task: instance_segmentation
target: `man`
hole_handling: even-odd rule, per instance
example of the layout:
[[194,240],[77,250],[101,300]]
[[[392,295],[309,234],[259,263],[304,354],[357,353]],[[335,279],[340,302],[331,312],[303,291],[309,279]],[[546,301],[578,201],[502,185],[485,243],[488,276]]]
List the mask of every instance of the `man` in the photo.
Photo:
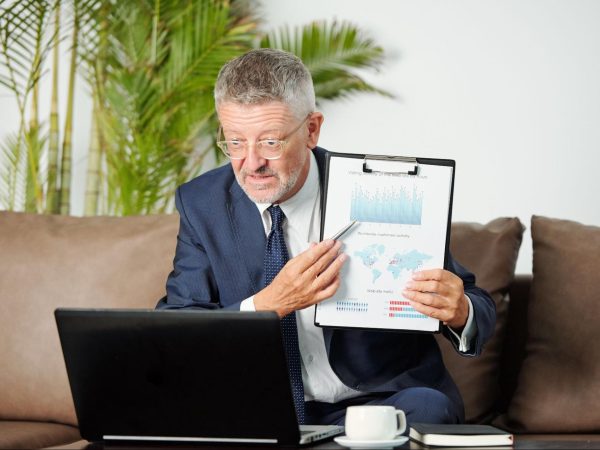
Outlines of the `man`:
[[[332,296],[340,285],[340,271],[347,257],[341,250],[342,243],[328,240],[319,243],[321,188],[324,150],[316,146],[324,116],[315,110],[315,96],[310,74],[298,57],[279,51],[260,48],[228,62],[220,71],[215,88],[215,102],[221,126],[218,145],[231,160],[229,164],[211,171],[179,187],[176,194],[176,205],[180,215],[180,228],[173,270],[167,281],[167,295],[156,307],[164,309],[190,308],[276,311],[281,318],[297,413],[301,424],[343,424],[346,406],[358,404],[389,404],[405,411],[408,422],[457,423],[464,419],[462,399],[443,364],[438,346],[431,334],[324,329],[313,326],[314,305]],[[494,304],[486,292],[476,287],[474,276],[450,258],[449,270],[427,270],[415,273],[404,294],[417,311],[443,321],[445,334],[463,355],[478,355],[493,331],[495,320]]]

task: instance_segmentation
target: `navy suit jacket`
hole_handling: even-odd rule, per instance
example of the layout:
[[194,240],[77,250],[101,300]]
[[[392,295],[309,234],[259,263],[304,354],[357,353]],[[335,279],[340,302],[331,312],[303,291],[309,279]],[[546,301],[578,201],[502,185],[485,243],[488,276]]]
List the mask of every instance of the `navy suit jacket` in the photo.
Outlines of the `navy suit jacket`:
[[[183,308],[239,310],[241,301],[260,291],[264,285],[263,262],[266,240],[263,224],[257,208],[237,183],[230,164],[202,175],[179,187],[176,193],[176,206],[180,215],[180,224],[173,270],[167,279],[167,296],[159,301],[157,309],[179,309]],[[429,387],[442,391],[462,409],[462,401],[455,385],[444,366],[438,345],[432,334],[387,332],[362,330],[345,330],[324,328],[323,333],[330,365],[343,383],[357,390],[371,392],[395,392],[408,387]],[[450,257],[448,269],[462,278],[465,290],[472,302],[477,335],[468,355],[478,355],[493,332],[495,321],[495,305],[487,293],[475,285],[475,277]],[[318,163],[321,182],[323,182],[324,150],[317,147],[313,150]],[[450,335],[445,328],[443,334]]]

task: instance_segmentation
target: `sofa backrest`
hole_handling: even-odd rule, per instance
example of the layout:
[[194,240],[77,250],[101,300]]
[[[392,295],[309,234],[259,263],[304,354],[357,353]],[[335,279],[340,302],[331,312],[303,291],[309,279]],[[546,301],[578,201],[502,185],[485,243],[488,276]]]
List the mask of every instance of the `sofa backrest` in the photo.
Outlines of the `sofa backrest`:
[[600,227],[562,219],[556,219],[533,215],[531,221],[531,231],[533,255],[531,291],[526,305],[522,305],[515,318],[526,320],[526,325],[521,328],[515,319],[510,324],[520,331],[526,329],[525,336],[512,335],[513,339],[525,343],[515,347],[522,353],[506,357],[516,362],[523,359],[512,393],[509,389],[510,401],[506,413],[496,420],[495,424],[518,433],[600,433],[600,348],[596,343],[600,338],[600,307],[600,278],[597,273],[600,266]]
[[465,403],[465,417],[468,422],[485,422],[494,417],[502,394],[500,375],[501,357],[503,350],[508,310],[508,292],[514,277],[515,268],[524,228],[518,218],[498,218],[486,224],[468,223],[452,223],[450,249],[454,258],[465,267],[475,274],[477,285],[488,291],[495,302],[497,319],[494,335],[486,345],[481,355],[475,359],[459,355],[444,336],[436,335],[447,368],[457,385]]
[[[0,419],[51,421],[76,425],[76,419],[53,314],[56,307],[152,308],[165,293],[165,280],[172,267],[178,224],[177,216],[100,217],[82,218],[0,212],[0,346]],[[485,420],[494,410],[500,396],[499,367],[505,333],[506,307],[506,294],[512,281],[523,228],[517,218],[501,218],[484,225],[469,223],[455,223],[452,228],[451,249],[456,259],[476,274],[480,285],[490,291],[500,312],[496,336],[480,359],[462,358],[441,338],[440,343],[446,363],[465,399],[467,418],[472,421]]]
[[178,216],[103,217],[83,218],[0,212],[0,359],[2,366],[0,373],[0,419],[47,421],[77,425],[53,312],[57,307],[139,308],[153,308],[159,298],[165,295],[165,280],[172,266],[178,226]]

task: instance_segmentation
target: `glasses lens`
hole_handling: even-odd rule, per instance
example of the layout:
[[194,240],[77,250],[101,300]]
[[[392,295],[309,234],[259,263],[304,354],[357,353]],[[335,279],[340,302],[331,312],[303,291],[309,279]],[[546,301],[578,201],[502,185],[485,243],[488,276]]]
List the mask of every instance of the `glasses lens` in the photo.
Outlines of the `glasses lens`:
[[283,148],[281,140],[265,140],[257,142],[257,149],[261,156],[267,159],[275,159],[280,157],[282,153],[282,148]]
[[219,141],[217,144],[225,154],[227,156],[233,159],[240,159],[244,157],[245,151],[245,146],[242,142],[236,141]]

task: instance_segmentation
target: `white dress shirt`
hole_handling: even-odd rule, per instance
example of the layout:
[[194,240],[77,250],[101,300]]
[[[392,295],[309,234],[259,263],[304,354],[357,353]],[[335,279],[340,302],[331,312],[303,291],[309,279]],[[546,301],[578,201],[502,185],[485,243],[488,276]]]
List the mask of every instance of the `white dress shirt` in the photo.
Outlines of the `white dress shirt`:
[[[333,371],[328,361],[322,329],[314,325],[315,306],[297,311],[298,340],[302,363],[302,376],[306,401],[316,400],[321,402],[336,403],[345,399],[365,394],[343,384]],[[279,204],[287,219],[283,224],[284,237],[287,245],[290,258],[297,256],[308,248],[311,242],[319,242],[320,226],[320,194],[318,169],[314,155],[311,152],[310,168],[306,181],[300,190],[291,198]],[[468,350],[470,341],[476,330],[473,322],[472,305],[467,296],[469,303],[469,318],[461,336],[453,332],[459,344],[459,350],[464,352]],[[256,204],[262,219],[266,236],[270,233],[271,219],[267,208],[272,204]],[[240,309],[244,311],[254,311],[254,296],[242,301]]]

